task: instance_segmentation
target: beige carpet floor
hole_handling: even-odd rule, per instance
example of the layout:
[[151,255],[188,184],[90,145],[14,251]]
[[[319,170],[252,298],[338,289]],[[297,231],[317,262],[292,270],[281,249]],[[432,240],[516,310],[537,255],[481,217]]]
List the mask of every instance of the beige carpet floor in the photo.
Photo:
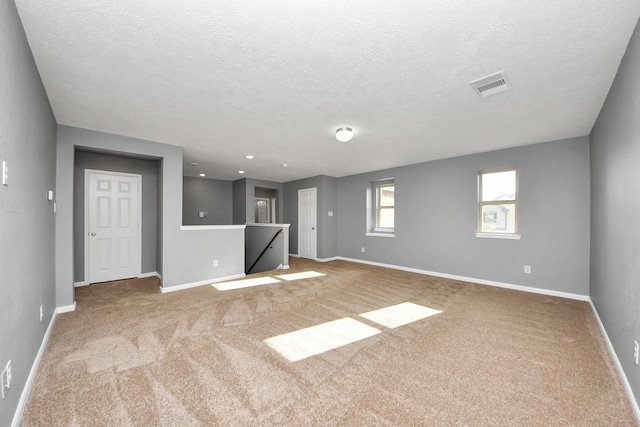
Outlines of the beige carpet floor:
[[[620,426],[635,426],[633,414],[588,303],[484,286],[339,261],[324,263],[291,259],[291,270],[263,273],[251,277],[265,277],[312,270],[326,275],[221,292],[210,286],[166,294],[158,293],[158,280],[154,278],[99,284],[76,289],[77,311],[58,316],[26,406],[21,426],[457,426],[461,425]],[[335,336],[349,336],[348,323],[379,331],[375,335],[293,362],[264,342],[270,338],[343,319]],[[400,326],[384,326],[360,315],[406,302],[441,312]]]

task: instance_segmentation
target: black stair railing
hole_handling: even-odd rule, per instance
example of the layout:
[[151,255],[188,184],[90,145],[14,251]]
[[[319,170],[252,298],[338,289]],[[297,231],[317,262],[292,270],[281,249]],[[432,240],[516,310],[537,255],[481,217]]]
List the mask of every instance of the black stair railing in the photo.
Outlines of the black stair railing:
[[277,230],[277,231],[258,257],[253,263],[249,269],[248,268],[247,274],[251,273],[252,270],[266,252],[271,246],[271,245],[277,237],[283,230],[282,228],[281,228]]

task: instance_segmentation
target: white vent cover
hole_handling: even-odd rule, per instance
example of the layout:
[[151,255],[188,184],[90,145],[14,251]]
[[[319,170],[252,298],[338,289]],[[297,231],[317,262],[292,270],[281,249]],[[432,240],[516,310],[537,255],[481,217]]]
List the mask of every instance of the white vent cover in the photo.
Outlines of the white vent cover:
[[501,71],[471,82],[470,84],[479,97],[483,98],[513,89],[505,72],[506,71]]

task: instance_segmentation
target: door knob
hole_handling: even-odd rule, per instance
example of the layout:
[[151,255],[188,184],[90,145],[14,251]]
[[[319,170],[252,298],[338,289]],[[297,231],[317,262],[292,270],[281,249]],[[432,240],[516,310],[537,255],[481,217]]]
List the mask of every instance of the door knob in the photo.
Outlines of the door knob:
[[315,227],[310,228],[313,230],[315,230]]
[[96,236],[96,233],[91,233],[91,236]]

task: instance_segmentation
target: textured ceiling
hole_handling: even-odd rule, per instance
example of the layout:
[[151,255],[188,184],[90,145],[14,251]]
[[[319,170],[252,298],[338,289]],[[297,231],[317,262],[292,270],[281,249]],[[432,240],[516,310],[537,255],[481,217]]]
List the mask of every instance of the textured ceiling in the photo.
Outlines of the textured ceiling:
[[[321,174],[340,176],[449,157],[589,134],[606,96],[640,13],[639,0],[406,0],[260,1],[168,0],[15,0],[34,56],[58,123],[184,146],[186,176],[204,172],[211,178],[234,180],[242,177],[237,170],[246,170],[246,177],[283,182]],[[514,89],[482,100],[475,94],[468,82],[505,69]],[[332,134],[340,126],[351,126],[356,134],[350,143],[339,143]]]

